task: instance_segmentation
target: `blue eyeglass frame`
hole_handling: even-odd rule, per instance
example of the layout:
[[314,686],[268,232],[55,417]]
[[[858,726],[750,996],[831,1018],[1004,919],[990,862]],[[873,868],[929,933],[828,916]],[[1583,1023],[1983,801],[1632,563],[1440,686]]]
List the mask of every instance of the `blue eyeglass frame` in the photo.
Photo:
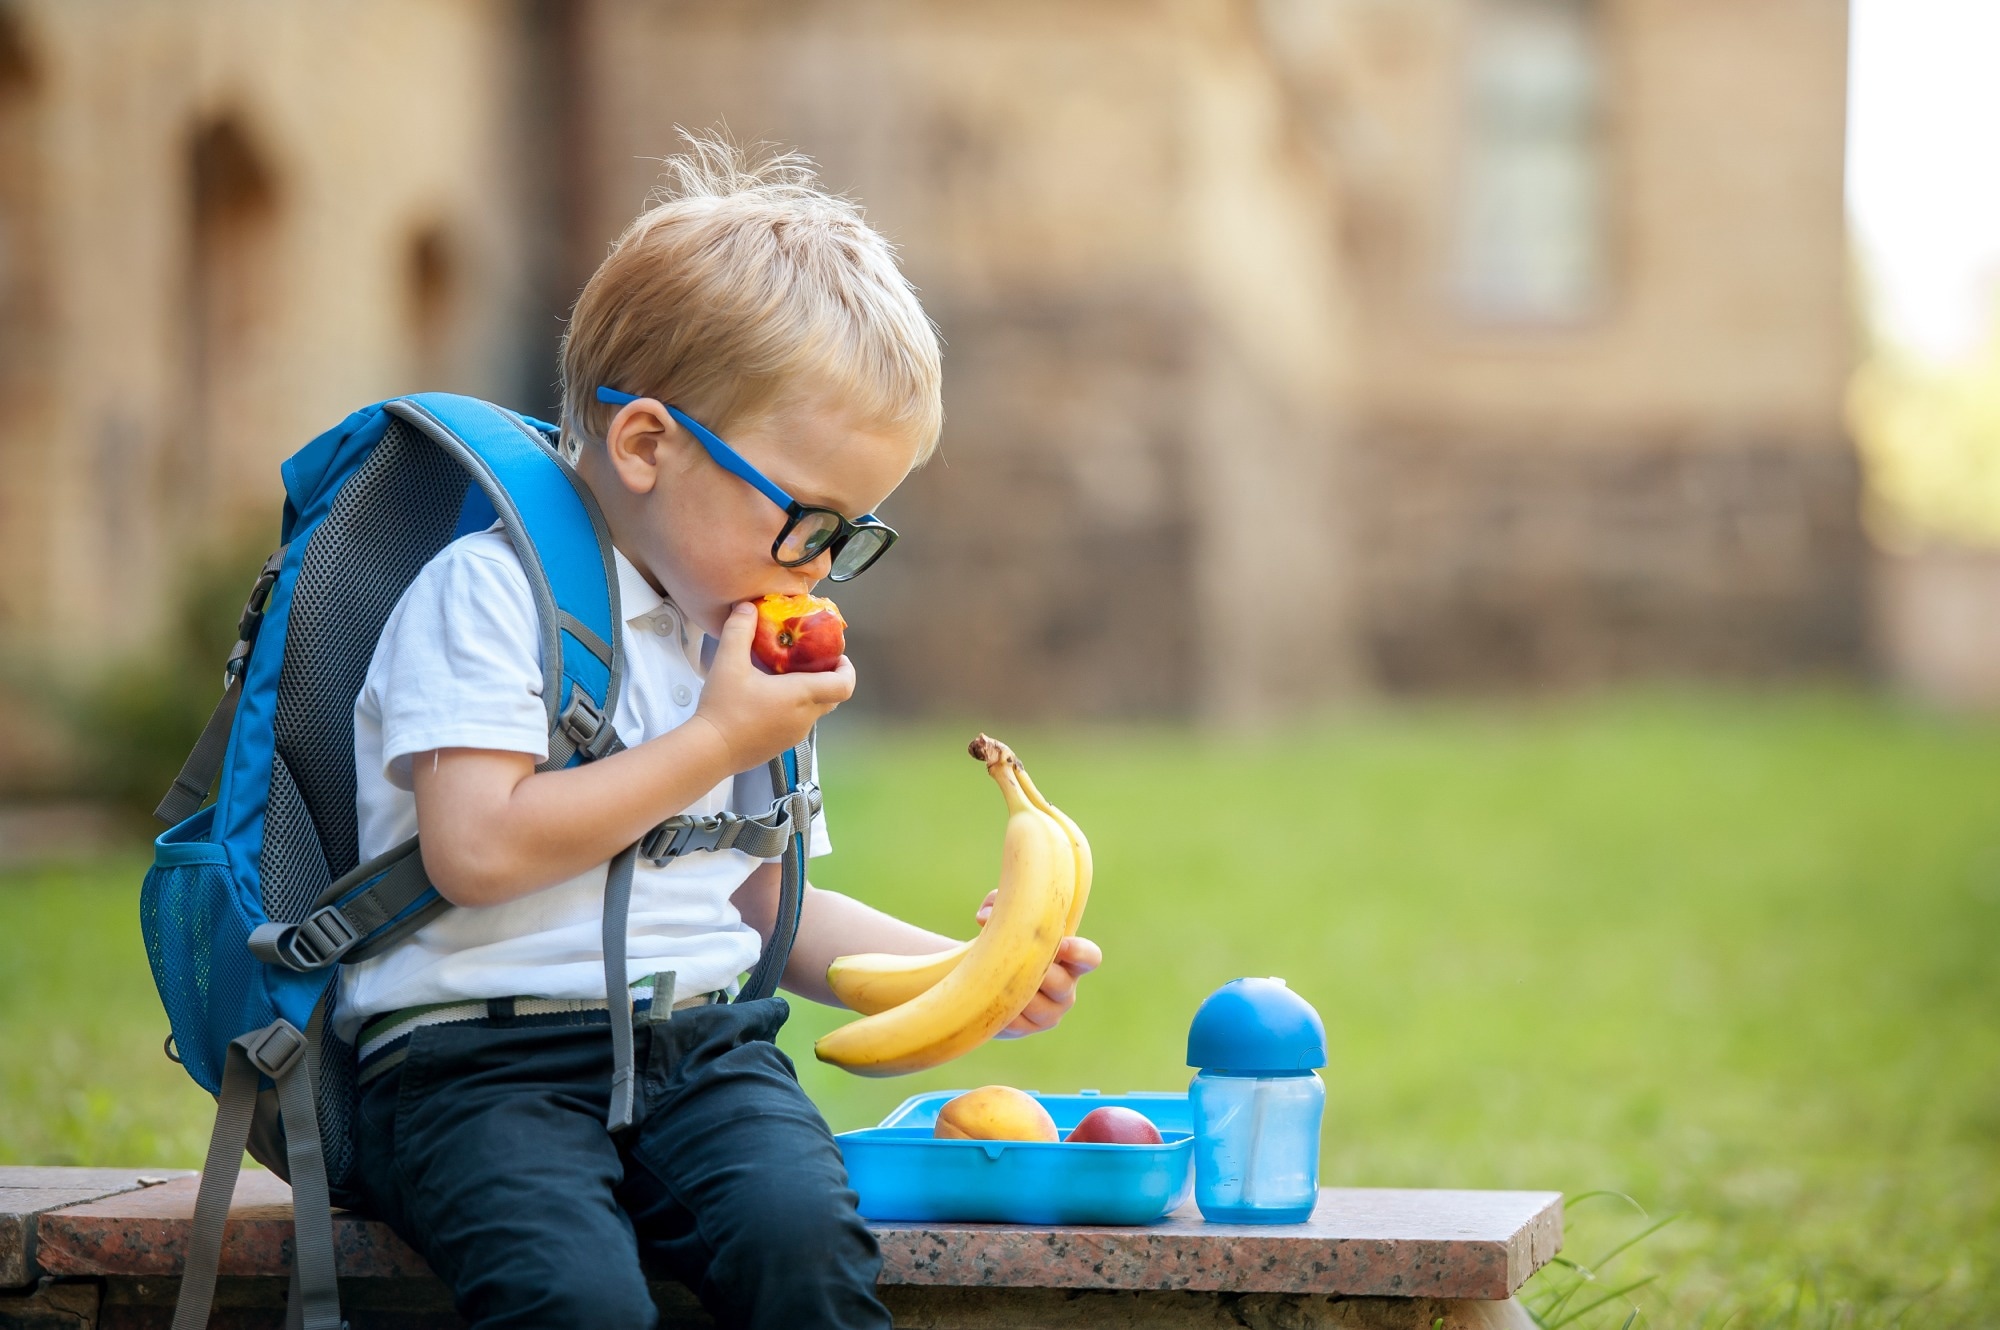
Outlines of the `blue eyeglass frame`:
[[[823,553],[831,553],[837,567],[839,554],[854,535],[864,528],[886,534],[886,538],[864,564],[842,575],[830,569],[829,579],[838,582],[849,581],[872,566],[898,539],[898,533],[871,513],[851,520],[833,509],[801,504],[710,430],[672,404],[662,402],[665,408],[697,441],[719,466],[752,486],[787,513],[787,522],[772,546],[772,558],[782,566],[795,567],[808,563]],[[839,522],[834,534],[824,544],[801,559],[786,561],[777,553],[800,519],[809,513],[827,513]],[[597,401],[621,407],[643,399],[639,396],[600,385],[594,390]]]

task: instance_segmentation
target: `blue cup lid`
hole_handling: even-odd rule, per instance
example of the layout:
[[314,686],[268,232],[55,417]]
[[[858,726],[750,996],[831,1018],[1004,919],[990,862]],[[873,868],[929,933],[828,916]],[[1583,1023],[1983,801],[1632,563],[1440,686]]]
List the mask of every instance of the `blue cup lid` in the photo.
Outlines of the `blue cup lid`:
[[1223,985],[1203,1002],[1191,1022],[1187,1050],[1187,1064],[1197,1068],[1243,1072],[1296,1072],[1326,1066],[1324,1025],[1315,1009],[1278,978],[1240,978]]

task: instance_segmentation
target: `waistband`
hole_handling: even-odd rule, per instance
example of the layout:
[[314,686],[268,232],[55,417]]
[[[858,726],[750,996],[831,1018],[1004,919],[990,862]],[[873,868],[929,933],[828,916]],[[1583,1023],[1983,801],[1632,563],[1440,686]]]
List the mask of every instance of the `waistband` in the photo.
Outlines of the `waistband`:
[[[409,1039],[419,1029],[433,1025],[485,1023],[496,1020],[523,1026],[610,1026],[609,1006],[604,999],[558,999],[524,996],[412,1006],[374,1017],[364,1025],[357,1040],[358,1083],[364,1085],[399,1064],[407,1056]],[[658,977],[667,979],[667,993],[672,994],[671,975],[645,977],[631,984],[631,1006],[634,1017],[651,1011]],[[727,994],[719,989],[674,1001],[669,1009],[676,1011],[726,1000]]]

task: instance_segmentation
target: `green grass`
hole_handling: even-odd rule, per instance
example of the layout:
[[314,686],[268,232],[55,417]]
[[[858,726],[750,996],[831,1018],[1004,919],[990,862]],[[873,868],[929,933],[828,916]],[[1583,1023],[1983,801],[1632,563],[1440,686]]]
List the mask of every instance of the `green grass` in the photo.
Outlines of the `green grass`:
[[[1538,1188],[1597,1194],[1572,1206],[1566,1257],[1603,1268],[1555,1307],[1579,1272],[1560,1266],[1530,1288],[1550,1324],[1642,1279],[1573,1323],[1621,1327],[1637,1306],[1657,1326],[1982,1325],[2000,1317],[2000,729],[1950,725],[1861,699],[1823,696],[1761,699],[1644,697],[1534,709],[1445,708],[1332,721],[1278,739],[1231,740],[1164,731],[1054,729],[1005,735],[1094,840],[1099,877],[1085,929],[1107,953],[1072,1016],[1052,1035],[990,1045],[933,1074],[875,1083],[813,1063],[809,1042],[840,1016],[802,1003],[783,1041],[836,1129],[867,1124],[916,1091],[998,1081],[1040,1089],[1180,1087],[1185,1024],[1203,994],[1238,974],[1282,974],[1326,1016],[1332,1053],[1323,1177],[1329,1184]],[[165,1028],[135,935],[136,859],[0,879],[0,1162],[197,1163],[211,1107],[157,1051]],[[960,936],[995,871],[1000,804],[954,730],[835,732],[823,759],[836,852],[815,879]],[[1618,1244],[1671,1216],[1665,1226],[1603,1263]]]

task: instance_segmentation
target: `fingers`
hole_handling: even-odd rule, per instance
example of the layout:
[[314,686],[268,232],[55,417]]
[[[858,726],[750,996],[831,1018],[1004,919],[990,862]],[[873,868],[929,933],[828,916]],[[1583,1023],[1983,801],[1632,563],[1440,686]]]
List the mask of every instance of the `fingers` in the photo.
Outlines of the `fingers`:
[[1054,1027],[1068,1011],[1073,1002],[1073,992],[1067,1000],[1059,1002],[1039,992],[999,1037],[1016,1038],[1043,1032]]
[[1072,936],[1064,940],[1039,989],[1019,1015],[999,1035],[1003,1038],[1018,1038],[1053,1028],[1074,1005],[1078,979],[1101,964],[1101,949],[1087,939]]
[[753,603],[745,601],[734,604],[724,622],[720,639],[719,653],[739,657],[747,655],[756,628],[757,612]]
[[1063,939],[1057,951],[1056,966],[1068,972],[1073,987],[1074,980],[1101,966],[1103,958],[1101,950],[1097,944],[1086,938],[1072,935]]
[[843,654],[835,670],[789,676],[808,682],[808,696],[814,705],[823,706],[830,710],[851,697],[855,689],[856,675],[850,659]]
[[998,892],[997,888],[989,892],[975,914],[975,919],[978,925],[983,928],[990,918],[997,900]]

